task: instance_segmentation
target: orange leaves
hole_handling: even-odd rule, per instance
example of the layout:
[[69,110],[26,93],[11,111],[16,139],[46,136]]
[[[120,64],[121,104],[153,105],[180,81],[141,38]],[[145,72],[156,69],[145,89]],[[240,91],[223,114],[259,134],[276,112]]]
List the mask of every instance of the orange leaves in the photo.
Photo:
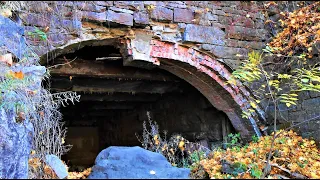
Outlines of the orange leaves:
[[320,14],[318,9],[320,2],[315,2],[315,3],[297,10],[292,13],[289,13],[289,16],[283,12],[279,14],[286,18],[283,20],[279,20],[281,24],[284,28],[283,31],[278,34],[269,45],[274,48],[279,48],[274,53],[278,54],[295,55],[295,53],[302,50],[308,57],[312,57],[312,54],[309,48],[318,41],[320,41],[320,18]]
[[21,71],[17,72],[9,71],[9,76],[10,76],[17,79],[23,79],[24,77],[24,73]]
[[30,158],[28,161],[29,168],[30,167],[34,169],[32,170],[36,170],[40,167],[41,163],[39,158]]
[[68,172],[68,176],[67,179],[86,179],[88,177],[92,170],[91,168],[88,168],[83,171],[81,172]]
[[57,178],[57,177],[55,173],[50,166],[46,165],[45,164],[44,169],[45,174],[51,176],[49,177]]
[[[252,142],[239,150],[236,148],[231,149],[214,151],[211,158],[203,160],[200,163],[211,178],[254,178],[250,172],[255,165],[259,170],[263,172],[268,153],[269,153],[272,141],[272,136],[263,136],[255,143]],[[313,140],[304,139],[292,130],[286,131],[281,130],[277,132],[277,134],[281,133],[275,141],[270,163],[286,169],[293,173],[298,173],[309,178],[320,178],[320,150],[316,146],[316,142]],[[225,160],[232,163],[236,163],[237,162],[246,166],[246,171],[242,175],[222,174],[221,169],[222,165],[221,160]],[[287,173],[278,167],[272,166],[271,170],[268,177],[271,178],[276,178],[276,174],[278,174],[289,177]]]

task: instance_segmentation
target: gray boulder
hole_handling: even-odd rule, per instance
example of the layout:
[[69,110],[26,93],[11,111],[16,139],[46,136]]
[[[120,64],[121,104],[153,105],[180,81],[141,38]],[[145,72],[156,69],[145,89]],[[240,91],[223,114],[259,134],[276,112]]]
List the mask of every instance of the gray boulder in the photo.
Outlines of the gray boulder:
[[68,171],[66,167],[60,159],[55,155],[46,155],[45,160],[46,160],[46,164],[48,164],[54,171],[59,178],[62,179],[66,178],[68,175]]
[[108,179],[106,178],[115,179],[125,178],[134,179],[138,178],[143,179],[158,179],[162,178],[169,179],[186,179],[189,177],[190,169],[173,167],[167,160],[164,156],[158,153],[153,152],[149,151],[137,146],[133,147],[120,147],[112,146],[100,152],[97,157],[91,173],[88,177],[88,179]]

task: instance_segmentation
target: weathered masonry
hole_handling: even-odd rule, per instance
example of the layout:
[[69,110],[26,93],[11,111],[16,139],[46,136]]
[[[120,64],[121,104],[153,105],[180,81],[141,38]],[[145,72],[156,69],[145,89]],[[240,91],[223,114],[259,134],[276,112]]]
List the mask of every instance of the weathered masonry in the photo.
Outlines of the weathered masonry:
[[[266,117],[263,110],[258,107],[250,119],[242,118],[241,111],[251,107],[248,100],[251,95],[250,90],[238,82],[236,86],[225,83],[229,79],[232,71],[247,55],[250,50],[260,50],[264,45],[267,33],[264,27],[264,17],[255,3],[236,1],[98,1],[91,2],[54,1],[44,2],[27,2],[26,11],[18,13],[26,31],[25,35],[29,44],[42,59],[41,63],[50,66],[57,65],[72,61],[69,65],[61,66],[51,69],[53,91],[77,91],[83,98],[80,104],[61,110],[69,124],[81,125],[88,124],[92,128],[74,129],[70,128],[71,136],[78,136],[80,131],[92,135],[86,143],[99,144],[97,138],[103,138],[108,136],[93,128],[95,121],[89,119],[100,119],[109,122],[102,125],[97,122],[94,126],[105,127],[103,131],[109,133],[113,132],[109,139],[102,140],[102,145],[130,145],[131,139],[135,139],[135,127],[141,127],[142,121],[146,119],[145,112],[154,110],[154,120],[163,122],[162,126],[176,132],[183,132],[190,135],[195,133],[200,139],[221,140],[222,135],[221,124],[231,123],[235,131],[239,132],[244,139],[249,139],[253,135],[261,135],[259,126],[266,123]],[[46,33],[47,41],[43,41],[38,37],[36,28]],[[116,144],[110,138],[117,139],[117,133],[124,134]],[[197,130],[190,128],[194,124],[200,124]],[[202,111],[202,115],[191,113],[194,108],[196,113]],[[188,117],[181,117],[181,114],[189,112]],[[98,146],[92,145],[95,154]],[[87,119],[81,123],[75,122]],[[82,142],[82,147],[87,144]]]
[[[40,42],[33,36],[26,35],[31,46],[35,46],[35,51],[43,57],[44,62],[50,62],[60,55],[73,52],[86,46],[103,46],[112,45],[120,48],[124,66],[133,66],[151,69],[157,67],[164,69],[185,80],[202,93],[215,108],[226,113],[235,129],[245,137],[250,137],[254,134],[260,134],[257,124],[265,118],[262,111],[254,113],[255,119],[246,120],[241,118],[241,110],[250,106],[246,98],[251,95],[248,90],[240,84],[237,86],[225,85],[230,76],[230,67],[234,67],[241,61],[236,55],[241,53],[245,57],[250,48],[257,49],[262,48],[265,32],[263,25],[263,15],[259,13],[257,5],[238,2],[186,2],[120,1],[98,1],[94,2],[44,2],[40,3],[30,2],[28,13],[23,13],[19,15],[29,32],[34,32],[34,25],[47,31],[49,43]],[[45,14],[44,18],[40,13]]]
[[[81,103],[61,109],[69,130],[67,142],[75,145],[67,157],[73,164],[89,166],[100,150],[110,145],[139,145],[134,133],[141,132],[143,120],[147,120],[146,112],[150,111],[153,119],[159,123],[161,130],[167,129],[169,133],[181,133],[192,141],[204,140],[208,142],[220,141],[230,132],[239,132],[243,138],[248,139],[253,135],[261,135],[259,126],[265,123],[265,113],[258,108],[249,120],[241,117],[242,110],[249,108],[248,98],[251,96],[250,91],[239,82],[236,87],[225,82],[230,78],[232,70],[246,57],[249,50],[262,48],[266,33],[263,27],[263,15],[259,13],[257,5],[237,2],[147,1],[98,1],[94,2],[29,2],[27,13],[21,12],[19,16],[25,26],[28,43],[42,59],[42,63],[50,67],[72,61],[69,65],[51,68],[51,90],[56,92],[73,90],[82,95]],[[37,28],[46,33],[48,41],[42,41],[37,36]]]

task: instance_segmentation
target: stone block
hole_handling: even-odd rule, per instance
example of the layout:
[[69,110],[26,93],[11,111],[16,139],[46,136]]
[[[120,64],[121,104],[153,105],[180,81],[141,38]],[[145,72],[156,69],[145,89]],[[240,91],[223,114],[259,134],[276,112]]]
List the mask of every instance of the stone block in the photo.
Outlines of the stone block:
[[80,21],[76,20],[62,20],[61,23],[61,27],[62,27],[70,32],[78,31],[81,30],[82,25]]
[[173,11],[167,8],[161,7],[157,7],[152,11],[151,16],[151,18],[159,21],[172,21],[173,19]]
[[210,12],[213,14],[220,15],[224,15],[223,16],[227,14],[224,12],[225,11],[215,9]]
[[166,5],[167,7],[178,8],[187,8],[187,6],[183,3],[185,2],[179,1],[169,1]]
[[231,25],[231,26],[226,25],[226,29],[227,37],[230,38],[245,40],[256,41],[260,41],[266,39],[266,30],[262,29],[246,28],[247,27],[235,26]]
[[206,13],[206,18],[211,21],[218,21],[218,16],[211,13]]
[[25,25],[31,25],[41,27],[45,27],[50,25],[51,15],[47,13],[40,16],[39,14],[31,13],[20,13],[19,16]]
[[306,111],[299,111],[295,112],[289,112],[289,116],[288,117],[290,121],[295,122],[300,122],[304,121],[307,114]]
[[84,11],[99,12],[104,12],[106,11],[106,7],[98,5],[96,5],[92,3],[78,2],[74,2],[74,4],[77,8],[78,9]]
[[58,46],[64,45],[67,41],[74,38],[73,36],[65,33],[52,33],[48,35],[48,40],[50,40],[50,42],[51,42],[53,46],[57,47]]
[[131,14],[121,13],[117,13],[111,10],[108,10],[107,13],[107,21],[125,25],[129,26],[133,26],[133,16]]
[[310,97],[312,98],[319,97],[320,96],[320,92],[318,92],[310,91]]
[[243,56],[247,56],[248,52],[248,50],[244,48],[236,48],[228,47],[224,46],[212,45],[212,49],[210,51],[212,54],[219,58],[225,58],[232,59],[236,58],[236,54],[239,54]]
[[221,29],[225,29],[225,25],[221,24],[222,23],[211,22],[211,26]]
[[222,11],[225,11],[223,12],[230,14],[228,13],[235,14],[244,15],[245,13],[246,12],[242,10],[238,10],[234,8],[230,7],[222,7]]
[[318,109],[320,105],[320,98],[312,98],[314,99],[309,99],[302,101],[302,109],[306,110],[311,109]]
[[225,42],[226,42],[226,46],[231,47],[239,47],[240,46],[240,42],[242,42],[237,40],[231,39],[226,39]]
[[223,59],[223,60],[227,65],[233,69],[235,69],[239,67],[241,63],[241,61],[240,60],[230,59]]
[[225,34],[221,29],[214,27],[198,26],[200,25],[187,24],[184,34],[184,41],[195,42],[199,43],[216,44],[224,44],[224,40]]
[[[235,43],[237,43],[237,47],[247,48],[252,49],[261,49],[266,46],[265,45],[263,42],[247,41],[241,41],[233,40],[229,39],[232,43],[231,45],[227,43],[229,47],[230,46],[233,45]],[[236,46],[231,46],[234,47]]]
[[47,3],[43,2],[39,1],[41,2],[27,2],[28,10],[30,12],[40,13],[44,13],[48,12],[49,7]]
[[183,9],[175,8],[174,11],[174,22],[191,23],[194,18],[194,14],[192,10],[188,9]]
[[116,12],[126,13],[129,14],[133,14],[134,12],[130,10],[126,9],[119,8],[115,7],[111,7],[108,9]]
[[96,5],[105,6],[113,6],[113,1],[94,1],[94,2]]
[[227,25],[232,25],[234,22],[233,18],[230,16],[218,16],[218,20],[220,24],[221,23]]
[[138,24],[149,24],[149,15],[147,13],[139,12],[135,12],[133,18],[134,18],[134,22]]
[[81,11],[81,13],[82,19],[86,19],[90,20],[103,22],[107,20],[107,12],[101,12],[101,13],[86,11]]

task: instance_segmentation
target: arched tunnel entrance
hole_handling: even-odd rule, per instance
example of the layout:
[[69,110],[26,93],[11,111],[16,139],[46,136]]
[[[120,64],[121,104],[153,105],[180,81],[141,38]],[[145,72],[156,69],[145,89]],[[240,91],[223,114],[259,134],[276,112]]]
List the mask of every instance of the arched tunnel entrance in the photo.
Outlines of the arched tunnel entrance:
[[209,147],[213,144],[221,142],[226,135],[235,131],[228,118],[224,112],[218,110],[195,88],[185,81],[163,69],[156,68],[151,70],[134,67],[123,66],[123,57],[118,49],[113,46],[86,46],[74,52],[61,55],[50,62],[49,66],[66,63],[72,61],[71,63],[62,66],[58,66],[50,71],[51,77],[51,92],[74,91],[81,95],[80,102],[65,107],[61,107],[60,111],[68,129],[67,134],[66,143],[73,145],[72,149],[62,158],[71,166],[80,166],[87,167],[92,166],[96,157],[100,151],[110,146],[140,146],[141,144],[136,137],[135,133],[141,134],[143,121],[147,121],[147,111],[149,111],[153,120],[159,123],[159,131],[167,130],[169,136],[174,133],[178,133],[190,141],[200,141],[207,142]]

